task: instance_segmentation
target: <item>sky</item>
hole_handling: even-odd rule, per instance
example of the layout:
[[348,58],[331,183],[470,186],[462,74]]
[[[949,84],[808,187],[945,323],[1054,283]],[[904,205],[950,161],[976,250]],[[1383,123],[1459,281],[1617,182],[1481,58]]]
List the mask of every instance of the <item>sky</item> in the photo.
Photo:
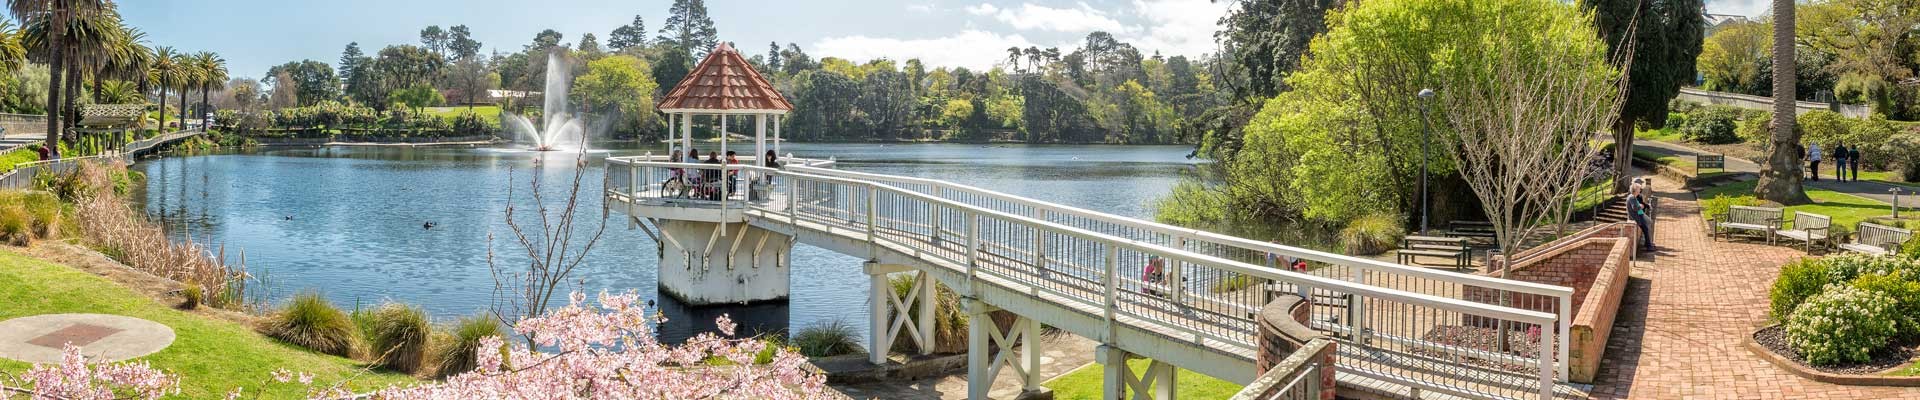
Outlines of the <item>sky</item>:
[[[707,0],[707,6],[722,41],[734,42],[748,54],[765,54],[769,42],[796,43],[813,57],[839,57],[861,62],[882,57],[900,60],[919,58],[928,65],[984,68],[1005,61],[1008,46],[1073,49],[1089,32],[1104,30],[1149,54],[1197,56],[1213,52],[1216,22],[1234,1],[1225,0]],[[259,78],[270,66],[307,59],[336,64],[346,43],[357,42],[368,55],[391,44],[417,44],[420,30],[429,25],[467,25],[488,51],[517,52],[544,28],[564,33],[563,43],[577,43],[582,33],[594,33],[604,46],[609,32],[641,15],[652,35],[663,25],[672,0],[251,0],[120,0],[123,19],[148,33],[151,43],[190,52],[213,51],[227,59],[231,76]],[[1766,11],[1770,0],[1708,0],[1709,12],[1752,16]]]

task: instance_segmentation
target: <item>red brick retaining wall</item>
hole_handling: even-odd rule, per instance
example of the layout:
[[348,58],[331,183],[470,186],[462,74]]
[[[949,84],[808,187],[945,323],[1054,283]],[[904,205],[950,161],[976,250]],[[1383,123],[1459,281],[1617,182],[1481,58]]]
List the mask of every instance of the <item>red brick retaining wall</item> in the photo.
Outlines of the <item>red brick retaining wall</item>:
[[[1599,225],[1542,246],[1516,254],[1508,279],[1570,287],[1574,291],[1571,303],[1573,316],[1569,334],[1569,379],[1574,382],[1591,383],[1594,379],[1624,292],[1638,241],[1639,230],[1629,223]],[[1559,306],[1550,299],[1532,295],[1509,295],[1509,305],[1550,312]],[[1469,286],[1463,290],[1463,299],[1490,304],[1500,304],[1499,291]],[[1507,260],[1496,260],[1492,269],[1482,275],[1499,276]],[[1493,326],[1492,321],[1468,320],[1470,326]]]

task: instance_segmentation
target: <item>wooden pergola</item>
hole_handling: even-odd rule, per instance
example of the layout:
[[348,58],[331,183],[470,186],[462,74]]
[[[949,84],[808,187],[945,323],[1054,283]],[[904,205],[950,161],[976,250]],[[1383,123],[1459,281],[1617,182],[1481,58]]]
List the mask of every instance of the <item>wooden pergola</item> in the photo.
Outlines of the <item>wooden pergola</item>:
[[772,151],[780,154],[780,119],[792,110],[792,104],[786,99],[737,51],[723,42],[712,51],[658,103],[659,111],[668,114],[669,132],[673,132],[674,121],[678,121],[679,140],[670,142],[670,151],[695,149],[692,139],[692,116],[697,115],[712,115],[718,117],[718,130],[721,137],[720,153],[726,153],[729,139],[726,124],[727,116],[752,116],[755,124],[755,146],[753,156],[760,157],[767,151],[767,135],[768,119],[772,118],[773,138]]

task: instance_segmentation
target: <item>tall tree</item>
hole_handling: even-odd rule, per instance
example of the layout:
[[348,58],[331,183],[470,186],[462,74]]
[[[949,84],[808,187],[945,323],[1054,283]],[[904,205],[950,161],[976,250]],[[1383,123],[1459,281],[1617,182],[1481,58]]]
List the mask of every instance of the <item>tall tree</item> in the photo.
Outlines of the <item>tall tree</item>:
[[1773,50],[1773,95],[1774,109],[1769,146],[1771,152],[1761,171],[1754,192],[1762,199],[1790,205],[1811,203],[1802,185],[1801,160],[1803,149],[1800,139],[1800,133],[1796,126],[1796,111],[1795,4],[1795,0],[1773,0],[1774,37]]
[[659,31],[660,36],[657,41],[670,43],[690,53],[694,59],[704,58],[718,43],[717,32],[714,23],[709,16],[703,0],[675,0],[669,11],[669,16],[665,24]]
[[454,59],[459,60],[471,59],[477,57],[483,43],[473,39],[468,27],[464,25],[455,25],[449,29],[450,35],[450,40],[448,45]]
[[537,33],[533,40],[525,49],[530,53],[535,52],[543,53],[558,45],[563,39],[563,34],[551,29],[546,29]]
[[647,45],[647,30],[642,16],[636,15],[631,23],[614,29],[609,35],[608,46],[616,50],[626,50],[630,48],[643,46]]
[[165,130],[167,114],[164,109],[166,104],[168,90],[178,86],[181,78],[182,60],[182,55],[170,46],[161,46],[154,49],[154,58],[149,71],[150,79],[160,89],[159,100],[161,110],[159,114],[159,124],[162,130]]
[[[69,49],[66,29],[70,20],[100,11],[111,3],[104,0],[7,0],[9,11],[15,20],[26,21],[42,18],[49,20],[50,26],[60,28],[50,30],[47,47],[50,60],[66,60]],[[62,135],[63,122],[56,105],[60,104],[65,84],[65,66],[58,62],[50,63],[48,90],[47,146],[50,157],[59,158],[58,141]]]
[[[305,60],[296,62],[291,62],[270,68],[266,75],[267,84],[278,86],[282,84],[289,85],[295,89],[300,106],[310,106],[323,101],[338,99],[341,82],[336,76],[331,66],[319,61]],[[277,80],[283,71],[294,80],[282,83]]]
[[595,54],[603,52],[596,37],[591,33],[587,33],[582,36],[580,43],[577,46],[577,51],[589,54]]
[[1909,107],[1914,101],[1912,95],[1898,95],[1897,87],[1914,76],[1914,48],[1920,45],[1920,33],[1915,30],[1920,24],[1920,0],[1830,0],[1800,7],[1797,12],[1798,23],[1795,27],[1797,43],[1806,50],[1833,55],[1835,60],[1828,66],[1832,73],[1851,80],[1857,96],[1873,105],[1875,111],[1896,118],[1911,118]]
[[449,38],[448,33],[436,24],[425,28],[419,33],[420,39],[422,46],[435,53],[445,57]]
[[[1701,53],[1704,28],[1703,4],[1701,0],[1585,0],[1581,5],[1595,14],[1594,20],[1600,37],[1609,44],[1609,58],[1616,66],[1629,69],[1626,97],[1621,105],[1619,118],[1613,120],[1613,137],[1617,149],[1614,153],[1614,176],[1624,177],[1629,171],[1636,123],[1644,122],[1656,126],[1665,125],[1669,102],[1677,96],[1681,87],[1692,82],[1697,74],[1696,61]],[[1630,181],[1616,178],[1614,192],[1625,192]]]
[[203,51],[193,55],[194,66],[197,71],[197,75],[201,77],[199,84],[202,96],[202,105],[208,108],[202,114],[210,114],[214,111],[210,102],[209,95],[211,89],[224,89],[229,77],[229,72],[225,60],[215,53]]
[[769,66],[770,72],[777,72],[783,65],[781,57],[781,49],[777,42],[769,42],[769,52],[766,57],[766,64]]
[[1770,24],[1756,22],[1735,22],[1721,27],[1705,40],[1697,63],[1706,89],[1748,94],[1759,94],[1761,81],[1771,81],[1761,76],[1762,63],[1771,63],[1770,53],[1771,39]]
[[1325,18],[1329,11],[1339,9],[1347,0],[1238,0],[1239,5],[1218,22],[1224,29],[1216,34],[1216,40],[1229,47],[1233,63],[1249,77],[1247,86],[1234,88],[1237,96],[1267,98],[1285,90],[1285,77],[1297,69],[1313,38],[1327,29]]

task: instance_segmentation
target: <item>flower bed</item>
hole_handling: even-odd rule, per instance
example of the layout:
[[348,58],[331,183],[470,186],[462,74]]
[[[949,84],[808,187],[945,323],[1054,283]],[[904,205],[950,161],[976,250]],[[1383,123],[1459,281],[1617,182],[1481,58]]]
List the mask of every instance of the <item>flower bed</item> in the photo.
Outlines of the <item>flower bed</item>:
[[1751,348],[1799,375],[1873,376],[1907,363],[1920,347],[1920,260],[1901,256],[1876,256],[1846,254],[1829,257],[1801,259],[1783,266],[1769,293],[1772,318],[1781,323],[1755,331]]

